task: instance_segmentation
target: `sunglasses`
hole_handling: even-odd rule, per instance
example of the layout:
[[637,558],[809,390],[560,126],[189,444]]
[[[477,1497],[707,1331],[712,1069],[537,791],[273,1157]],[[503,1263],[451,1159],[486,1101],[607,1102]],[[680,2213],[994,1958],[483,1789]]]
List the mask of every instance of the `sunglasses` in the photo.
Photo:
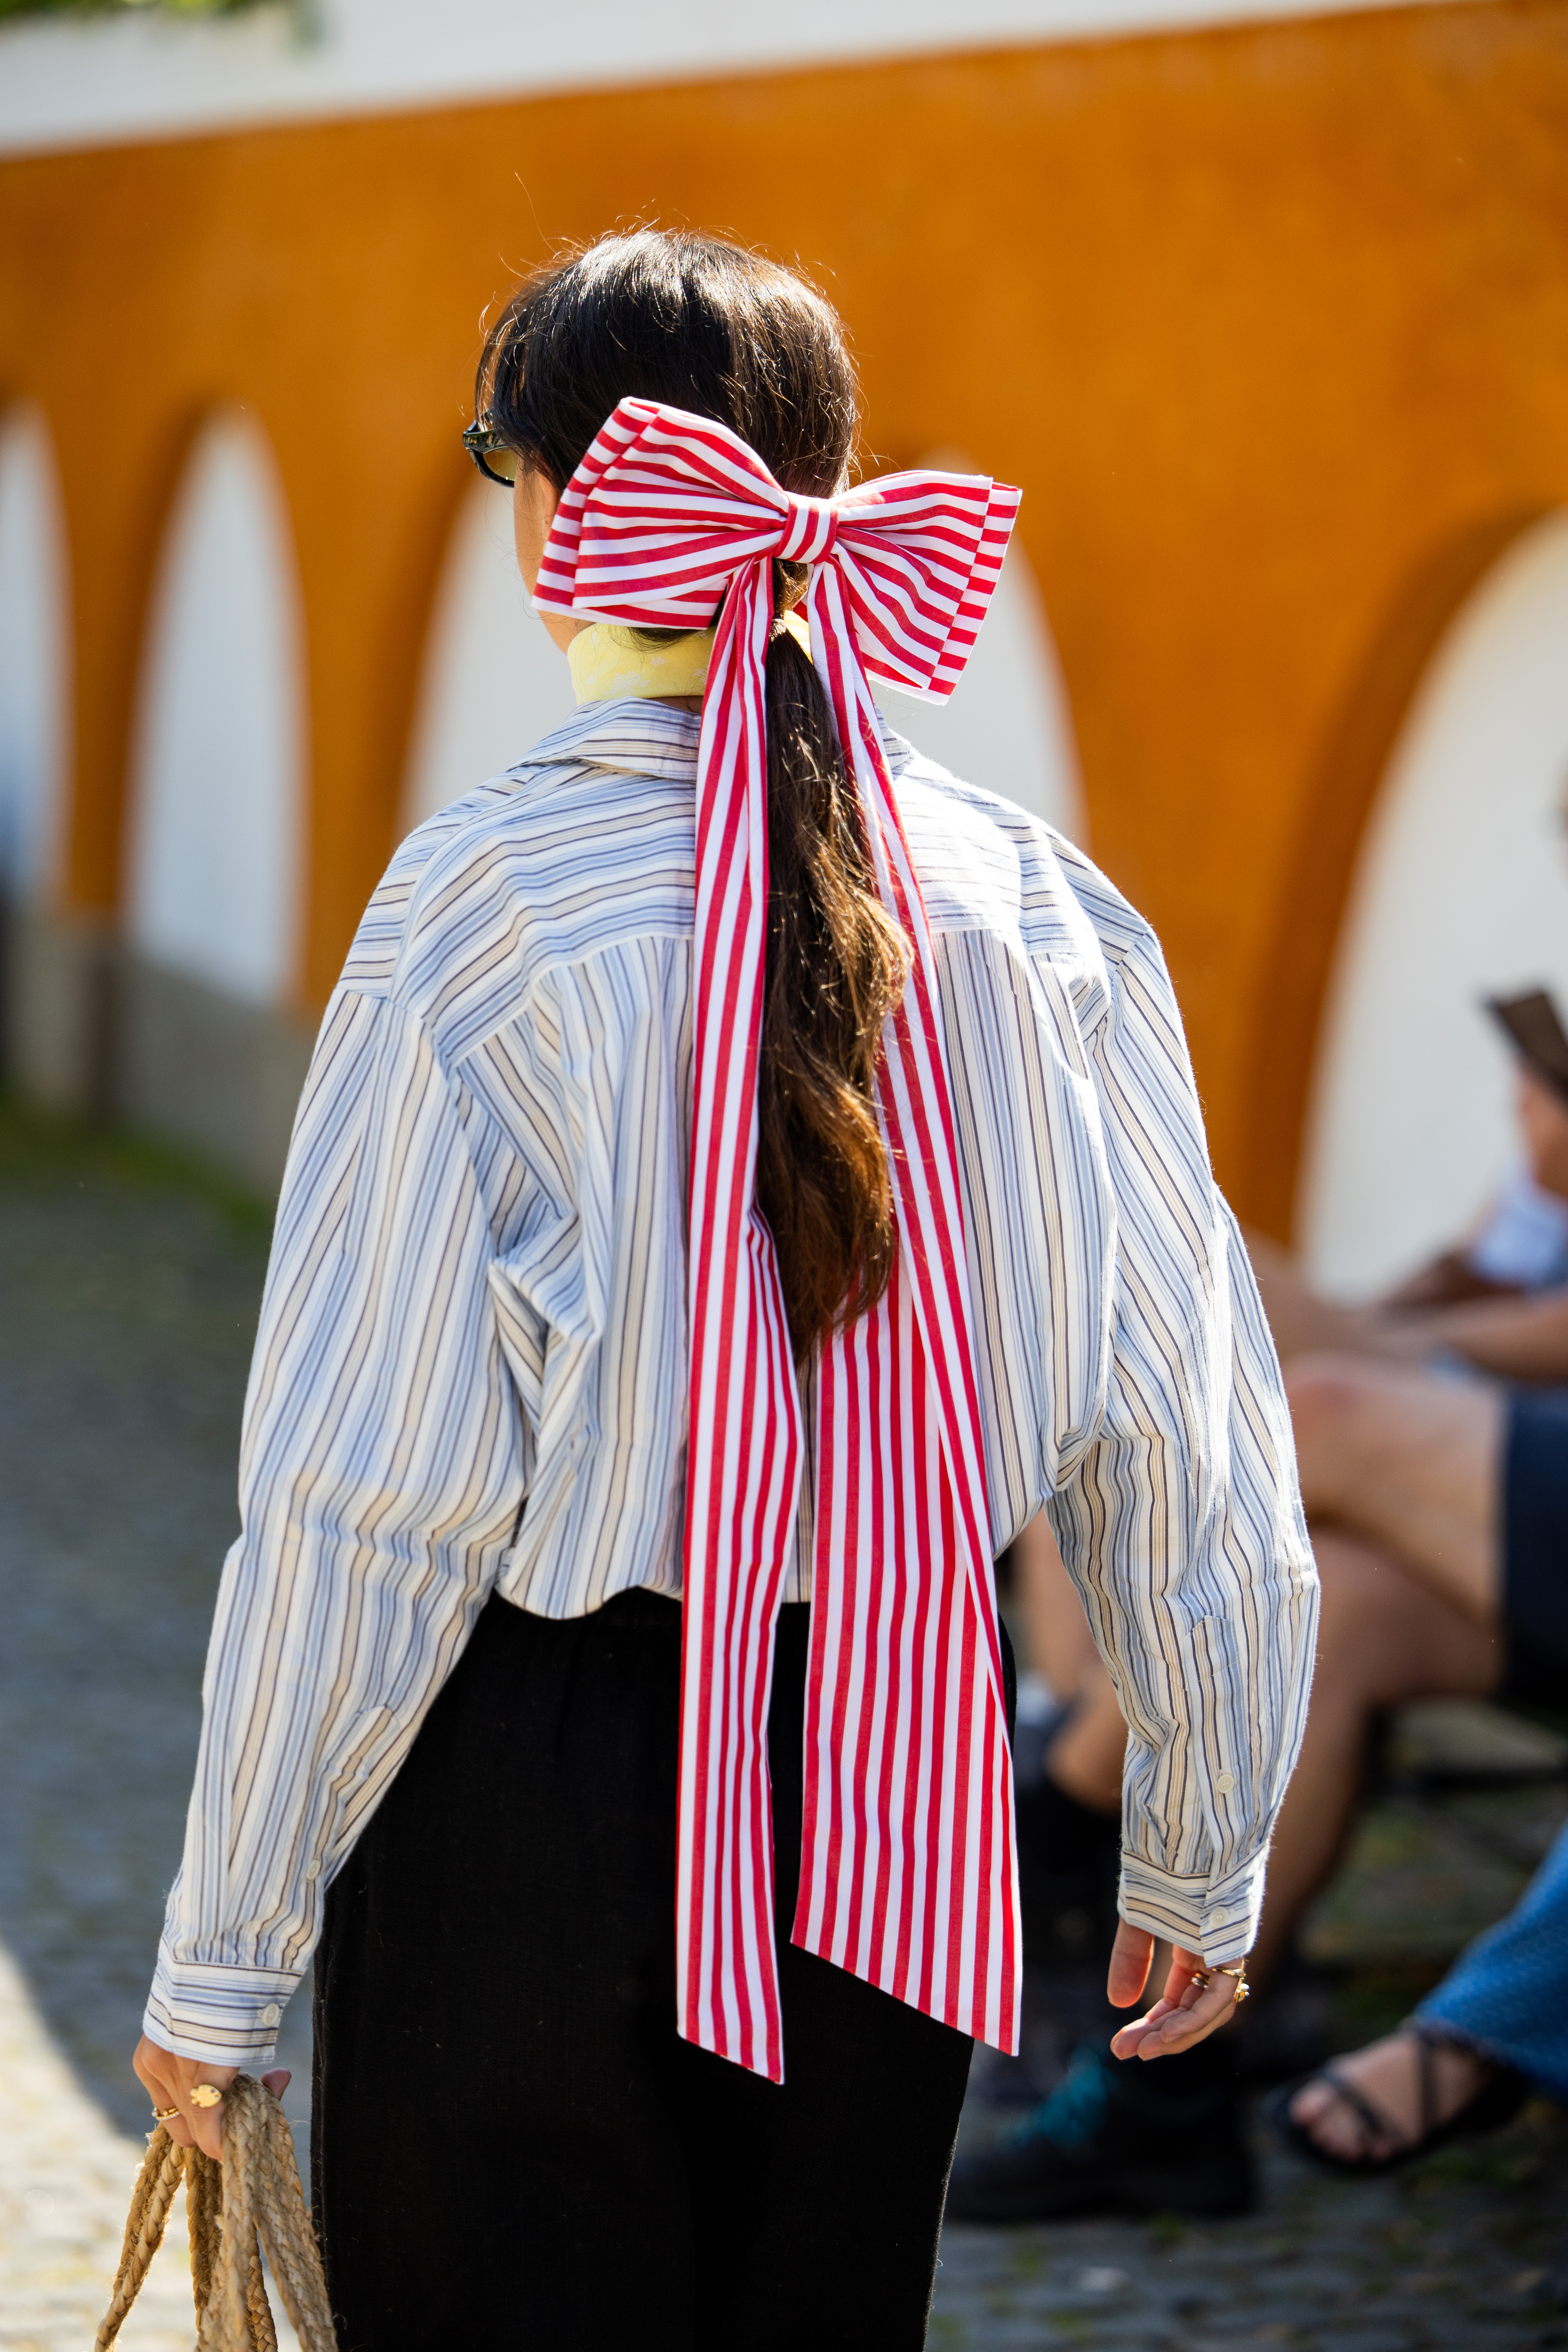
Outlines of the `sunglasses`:
[[475,422],[462,432],[462,445],[486,479],[510,489],[515,486],[522,462],[520,454],[493,428]]

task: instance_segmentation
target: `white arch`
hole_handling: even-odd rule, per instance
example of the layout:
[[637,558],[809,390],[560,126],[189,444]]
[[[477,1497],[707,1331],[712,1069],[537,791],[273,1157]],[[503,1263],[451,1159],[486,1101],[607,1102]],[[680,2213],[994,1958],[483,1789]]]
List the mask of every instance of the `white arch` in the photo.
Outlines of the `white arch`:
[[0,418],[0,888],[26,902],[45,898],[57,878],[61,843],[72,658],[68,554],[51,436],[40,409],[20,403]]
[[1523,535],[1492,570],[1449,629],[1429,668],[1396,746],[1358,863],[1331,977],[1307,1137],[1301,1237],[1313,1275],[1340,1296],[1366,1292],[1414,1265],[1468,1225],[1512,1157],[1510,1059],[1477,1003],[1481,994],[1549,984],[1568,1020],[1568,854],[1561,818],[1568,763],[1568,515],[1555,515]]
[[510,502],[500,490],[476,477],[458,509],[444,558],[423,663],[400,810],[401,834],[522,758],[538,740],[570,716],[574,704],[567,663],[530,609],[512,551]]
[[1027,557],[1015,538],[973,656],[949,703],[938,706],[892,693],[882,705],[890,725],[959,778],[1007,798],[1086,846],[1087,829],[1071,717],[1044,604]]
[[302,874],[306,708],[299,588],[284,498],[267,437],[247,412],[232,410],[211,418],[195,443],[171,518],[152,607],[133,749],[127,913],[131,940],[148,960],[253,1004],[268,1005],[288,998],[294,980]]

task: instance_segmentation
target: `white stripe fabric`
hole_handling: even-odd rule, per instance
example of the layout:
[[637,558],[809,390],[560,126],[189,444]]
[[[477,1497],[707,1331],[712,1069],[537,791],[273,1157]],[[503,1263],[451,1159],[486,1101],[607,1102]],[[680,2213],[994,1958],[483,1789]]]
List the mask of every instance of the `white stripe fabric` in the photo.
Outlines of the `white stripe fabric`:
[[[998,576],[1019,495],[984,478],[906,473],[826,500],[791,496],[727,426],[684,411],[629,398],[608,419],[563,494],[541,564],[534,601],[544,610],[647,626],[707,625],[716,593],[723,596],[705,689],[697,778],[696,992],[689,1284],[690,1359],[677,1929],[680,2029],[688,2039],[777,2081],[783,2076],[765,1748],[773,1642],[795,1516],[803,1435],[787,1323],[772,1238],[755,1205],[756,1092],[766,944],[767,824],[763,678],[774,559],[807,562],[813,657],[830,699],[882,899],[911,945],[910,980],[882,1039],[877,1094],[892,1172],[900,1286],[914,1307],[908,1321],[887,1297],[867,1316],[883,1377],[871,1382],[848,1371],[859,1333],[830,1340],[820,1370],[824,1420],[842,1435],[820,1450],[807,1737],[807,1857],[795,1939],[968,2033],[1016,2049],[1022,1963],[1013,1817],[954,1134],[926,919],[892,795],[866,671],[942,699],[962,671]],[[874,1633],[893,1609],[948,1629],[887,1679],[870,1673]],[[911,1485],[904,1425],[935,1420],[922,1485]],[[867,1863],[896,1851],[909,1865],[895,1874]],[[818,1801],[848,1775],[851,1803]],[[852,1582],[865,1605],[842,1605]]]
[[[1022,1958],[1010,1755],[1007,1749],[956,1149],[929,926],[883,755],[879,723],[846,606],[858,535],[843,531],[844,560],[815,571],[807,595],[815,665],[826,683],[859,797],[881,897],[913,949],[906,997],[889,1024],[878,1087],[900,1229],[896,1281],[877,1308],[825,1350],[820,1371],[821,1441],[813,1574],[812,1672],[807,1681],[805,1849],[795,1940],[950,2024],[1009,2051],[1017,2050]],[[999,569],[1017,497],[987,485],[981,530],[1003,510],[986,596]]]
[[[687,1221],[692,1097],[697,716],[645,701],[589,706],[529,758],[425,824],[398,851],[366,914],[323,1024],[286,1173],[245,1417],[240,1535],[225,1566],[207,1670],[204,1728],[182,1868],[171,1895],[146,2031],[194,2059],[258,2067],[315,1944],[325,1891],[393,1778],[489,1596],[563,1618],[633,1588],[681,1592],[687,1454]],[[1314,1630],[1315,1593],[1279,1373],[1239,1237],[1214,1187],[1180,1023],[1156,940],[1079,851],[1016,808],[954,780],[883,732],[891,793],[926,913],[956,1140],[989,1541],[998,1549],[1045,1507],[1128,1717],[1122,1915],[1221,1962],[1253,1941],[1269,1830],[1300,1735]],[[857,1955],[875,1982],[933,1980],[928,1920],[959,1852],[937,1824],[932,1889],[883,1823],[904,1816],[896,1795],[859,1822],[855,1770],[827,1781],[815,1755],[815,1800],[854,1817],[853,1868],[889,1882],[889,1947]],[[950,1620],[858,1579],[876,1549],[828,1536],[847,1567],[833,1605],[861,1613],[873,1695],[920,1671],[932,1706],[962,1694],[963,1651]],[[812,1381],[802,1399],[805,1459],[782,1598],[812,1597],[819,1448],[837,1435]],[[846,1952],[868,1918],[854,1883],[831,1883],[811,1846],[802,1888],[816,1948]],[[936,1511],[930,1416],[907,1431],[907,1507]],[[845,1378],[881,1380],[873,1328],[862,1325]],[[881,1771],[937,1803],[907,1752],[883,1747]],[[987,1756],[973,1753],[963,1818],[984,1817]],[[900,1344],[918,1339],[912,1300],[900,1283]]]

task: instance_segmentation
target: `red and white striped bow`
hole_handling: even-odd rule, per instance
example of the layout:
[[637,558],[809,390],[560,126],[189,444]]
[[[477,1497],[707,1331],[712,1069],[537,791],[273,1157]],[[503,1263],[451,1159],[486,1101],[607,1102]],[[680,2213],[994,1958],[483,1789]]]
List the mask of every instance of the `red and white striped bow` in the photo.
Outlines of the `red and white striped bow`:
[[626,399],[600,432],[560,499],[534,595],[544,610],[634,625],[704,629],[723,598],[704,695],[697,784],[695,1046],[689,1284],[690,1358],[677,1916],[679,2029],[687,2039],[782,2081],[766,1732],[774,1626],[796,1523],[804,1427],[773,1240],[755,1206],[756,1097],[768,898],[763,678],[775,557],[813,566],[806,598],[814,661],[830,698],[883,901],[912,944],[911,977],[883,1035],[877,1097],[890,1158],[899,1249],[888,1295],[821,1353],[801,1889],[792,1940],[942,2021],[1007,2049],[1016,2048],[1021,1951],[1012,1801],[954,1128],[927,917],[884,756],[868,677],[944,699],[963,668],[997,581],[1020,493],[980,477],[905,472],[820,501],[785,493],[753,451],[721,424],[639,399]]

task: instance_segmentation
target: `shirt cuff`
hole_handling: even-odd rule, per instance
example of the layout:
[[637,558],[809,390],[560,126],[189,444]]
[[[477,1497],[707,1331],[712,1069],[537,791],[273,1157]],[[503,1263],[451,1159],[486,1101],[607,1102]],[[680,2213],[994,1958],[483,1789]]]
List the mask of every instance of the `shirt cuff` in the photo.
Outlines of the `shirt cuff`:
[[1119,1903],[1120,1916],[1129,1924],[1201,1955],[1209,1966],[1231,1964],[1247,1955],[1256,1939],[1262,1900],[1267,1856],[1262,1854],[1220,1879],[1182,1876],[1159,1869],[1136,1856],[1123,1853]]
[[207,2063],[255,2071],[271,2061],[284,2007],[297,1987],[299,1977],[280,1971],[242,1966],[174,1962],[161,1953],[143,2019],[143,2030],[149,2038],[176,2054]]

